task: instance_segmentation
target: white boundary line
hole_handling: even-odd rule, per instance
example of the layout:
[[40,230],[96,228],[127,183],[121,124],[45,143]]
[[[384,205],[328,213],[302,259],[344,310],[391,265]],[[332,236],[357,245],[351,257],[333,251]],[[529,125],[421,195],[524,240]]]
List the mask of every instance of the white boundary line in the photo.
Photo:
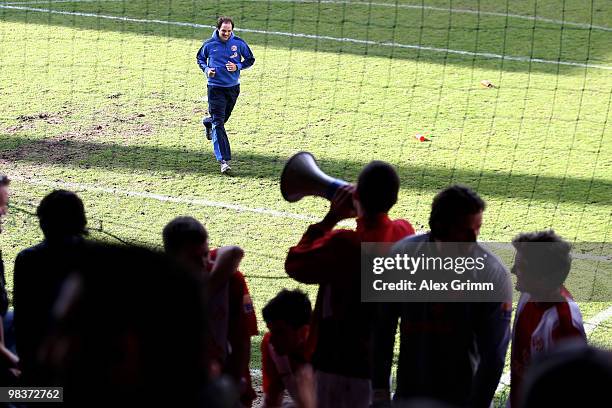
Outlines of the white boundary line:
[[452,13],[460,13],[487,16],[520,19],[531,21],[539,21],[552,24],[569,26],[587,29],[593,29],[605,31],[612,31],[610,27],[594,25],[586,23],[581,23],[535,16],[496,12],[469,9],[451,8],[447,8],[421,5],[409,4],[400,4],[380,2],[356,1],[330,0],[241,0],[247,2],[255,2],[272,3],[276,2],[285,3],[302,3],[341,4],[349,6],[383,7],[404,9],[425,10],[438,11]]
[[[105,187],[73,182],[55,181],[51,181],[15,175],[10,179],[28,184],[64,189],[73,189],[77,191],[95,192],[132,197],[150,199],[163,202],[186,204],[197,206],[222,208],[239,212],[248,212],[258,214],[269,215],[275,217],[292,219],[313,222],[320,221],[320,217],[299,214],[257,207],[249,207],[236,204],[191,197],[181,197],[171,196],[147,192],[142,192],[117,188]],[[577,253],[571,253],[572,257],[576,259],[582,259],[591,261],[608,262],[612,262],[612,257],[605,255],[593,255]],[[514,247],[510,244],[485,242],[481,242],[485,247],[489,247],[506,250],[514,251]],[[354,223],[349,220],[343,220],[338,225],[343,226],[354,227]],[[418,235],[426,231],[417,231]]]
[[[600,312],[587,321],[584,322],[585,332],[587,337],[601,324],[612,317],[612,306]],[[510,386],[510,372],[505,372],[502,376],[496,390],[496,394],[502,391],[506,386]]]
[[67,3],[89,3],[93,2],[95,3],[118,2],[122,2],[127,0],[45,0],[37,0],[33,1],[11,2],[0,2],[0,5],[33,5],[40,4],[44,5],[44,4]]
[[588,336],[601,324],[612,317],[612,307],[609,308],[599,313],[584,323],[586,336]]
[[197,198],[171,196],[152,193],[127,190],[116,188],[111,188],[78,183],[58,181],[50,181],[30,178],[19,176],[11,176],[12,180],[30,184],[53,188],[68,189],[73,189],[77,191],[95,192],[130,197],[149,199],[165,202],[185,204],[204,207],[211,207],[222,208],[240,212],[247,212],[266,215],[281,218],[285,218],[313,222],[320,221],[320,218],[304,215],[262,208],[242,206],[242,205]]
[[[245,2],[280,3],[329,4],[334,4],[352,6],[380,7],[421,10],[427,10],[454,13],[471,14],[481,16],[488,16],[536,21],[564,26],[568,26],[586,29],[592,29],[606,31],[612,31],[611,27],[548,18],[539,16],[532,16],[517,14],[468,9],[452,8],[447,8],[414,4],[402,4],[379,2],[357,1],[329,0],[241,0]],[[2,2],[0,4],[11,5],[42,4],[61,3],[108,2],[122,2],[127,0],[39,0],[35,1],[9,2]]]
[[[559,61],[549,60],[519,56],[512,56],[490,53],[456,50],[425,46],[404,44],[393,42],[380,42],[369,40],[364,40],[349,38],[344,38],[320,35],[251,29],[242,28],[235,31],[269,35],[320,40],[367,45],[398,48],[410,49],[474,57],[479,57],[512,61],[542,63],[546,64],[572,66],[584,68],[600,69],[605,70],[612,70],[612,66],[593,64],[589,64],[565,61]],[[67,15],[102,19],[138,23],[144,23],[179,26],[197,28],[215,28],[214,26],[185,22],[134,18],[122,16],[116,16],[92,13],[73,12],[47,9],[6,5],[0,5],[0,8],[5,9],[36,12],[63,15]]]

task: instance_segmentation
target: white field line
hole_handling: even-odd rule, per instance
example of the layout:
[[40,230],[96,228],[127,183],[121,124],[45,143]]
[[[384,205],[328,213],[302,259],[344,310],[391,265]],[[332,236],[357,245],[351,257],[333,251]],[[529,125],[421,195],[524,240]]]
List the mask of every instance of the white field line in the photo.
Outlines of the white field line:
[[[447,8],[421,5],[417,4],[400,4],[380,2],[356,1],[332,0],[241,0],[247,2],[280,3],[291,3],[334,4],[352,6],[379,7],[421,10],[427,10],[451,13],[464,14],[471,14],[481,16],[489,16],[541,22],[565,26],[606,31],[612,31],[612,28],[604,26],[554,19],[538,16],[532,16],[508,13],[496,12],[469,9]],[[8,2],[0,3],[8,5],[43,4],[58,3],[111,2],[122,2],[127,0],[38,0],[36,1]]]
[[417,4],[400,4],[380,2],[331,0],[241,0],[247,2],[256,2],[273,3],[277,2],[284,3],[301,3],[340,4],[350,6],[381,7],[405,9],[424,10],[438,11],[442,12],[470,14],[482,16],[488,16],[528,20],[529,21],[537,21],[559,25],[576,27],[586,29],[593,29],[607,31],[612,31],[610,27],[594,25],[586,23],[581,23],[535,16],[477,10],[469,9],[447,8],[421,5]]
[[123,2],[127,0],[37,0],[35,1],[9,2],[0,2],[0,5],[25,5],[48,4],[50,5],[56,3],[91,3],[91,2],[95,3],[118,2]]
[[601,324],[612,317],[612,307],[609,308],[599,313],[587,321],[584,322],[585,330],[586,335],[588,336]]
[[[481,52],[466,51],[416,45],[404,44],[393,42],[380,42],[369,40],[336,37],[320,35],[251,29],[242,28],[235,31],[269,35],[330,41],[366,45],[410,49],[434,52],[437,53],[452,54],[473,57],[479,57],[512,61],[541,63],[546,64],[571,66],[596,69],[612,70],[612,66],[608,66],[595,64],[589,64],[566,61],[558,61],[533,58],[522,56],[512,56]],[[186,22],[136,18],[90,13],[63,11],[58,10],[6,5],[0,5],[0,8],[6,9],[64,15],[76,16],[110,20],[138,23],[169,25],[197,28],[216,28],[213,26]]]
[[[38,179],[17,175],[13,175],[11,179],[24,183],[62,189],[73,189],[77,191],[95,192],[130,197],[142,198],[155,200],[163,202],[186,204],[203,207],[211,207],[222,208],[239,212],[247,212],[281,218],[293,219],[311,222],[315,222],[320,221],[320,217],[309,215],[305,215],[257,207],[249,207],[237,204],[192,197],[181,197],[165,195],[147,192],[143,192],[71,182],[57,181],[50,181],[42,179]],[[612,257],[609,255],[593,255],[578,253],[571,253],[572,258],[592,261],[605,262],[612,262]],[[485,242],[479,242],[485,246],[505,250],[514,251],[512,244]],[[354,221],[344,220],[339,223],[340,226],[350,227],[354,227]],[[427,231],[417,231],[418,235]]]
[[[13,180],[29,184],[44,186],[54,188],[72,189],[80,191],[106,193],[113,195],[122,195],[128,197],[151,199],[163,202],[167,202],[185,204],[204,207],[214,207],[227,209],[239,212],[247,212],[272,216],[274,217],[294,219],[312,222],[320,220],[320,217],[292,213],[264,208],[243,206],[239,204],[228,203],[198,198],[188,197],[181,197],[171,196],[147,192],[143,192],[98,186],[80,183],[57,181],[51,181],[20,176],[10,176]],[[593,255],[577,253],[571,253],[572,258],[592,261],[605,262],[612,262],[612,258],[608,255]],[[514,247],[510,244],[485,242],[481,242],[482,245],[499,249],[514,251]],[[347,227],[355,224],[349,221],[344,221],[339,224]],[[418,231],[417,234],[425,233],[427,231]]]
[[[178,197],[146,192],[142,192],[77,183],[58,181],[51,181],[20,176],[10,176],[13,180],[25,183],[59,189],[71,189],[77,191],[83,191],[93,193],[104,193],[113,195],[156,200],[162,202],[185,204],[203,207],[210,207],[226,209],[244,213],[244,212],[265,215],[280,218],[292,219],[310,222],[315,222],[320,221],[321,217],[312,216],[274,210],[265,208],[251,207],[236,204],[191,197]],[[347,226],[354,226],[354,222],[344,221],[338,225]]]
[[142,192],[97,186],[79,183],[56,181],[50,181],[16,176],[11,178],[17,181],[35,185],[44,186],[52,188],[69,189],[96,193],[104,193],[129,197],[149,199],[164,202],[186,204],[197,206],[222,208],[232,210],[239,212],[249,212],[258,214],[269,215],[274,217],[294,219],[308,221],[318,221],[315,217],[261,208],[253,208],[235,204],[197,198],[179,197],[158,194],[146,192]]
[[[585,332],[587,337],[601,324],[612,317],[612,306],[594,316],[589,320],[584,322]],[[496,394],[502,391],[505,387],[510,385],[510,372],[505,372],[502,376],[496,390]]]

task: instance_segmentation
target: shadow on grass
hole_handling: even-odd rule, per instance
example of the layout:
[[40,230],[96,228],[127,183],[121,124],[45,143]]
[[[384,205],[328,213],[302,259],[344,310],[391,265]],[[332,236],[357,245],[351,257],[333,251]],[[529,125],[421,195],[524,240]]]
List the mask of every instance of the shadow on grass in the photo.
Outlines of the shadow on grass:
[[[10,162],[23,162],[43,165],[66,166],[74,168],[96,168],[111,172],[117,169],[152,173],[167,172],[177,174],[195,174],[219,176],[219,167],[208,149],[200,151],[164,147],[142,146],[128,146],[112,143],[48,139],[34,139],[3,134],[0,140],[0,161],[10,166]],[[402,180],[402,188],[433,193],[452,183],[462,183],[477,188],[479,193],[486,197],[494,197],[531,200],[555,203],[566,202],[605,206],[610,204],[609,194],[612,189],[612,182],[604,179],[564,178],[560,176],[536,175],[482,171],[459,168],[454,169],[434,164],[415,165],[406,162],[394,163]],[[287,157],[249,152],[234,151],[234,177],[239,178],[278,180]],[[350,181],[355,180],[362,167],[375,156],[361,160],[352,160],[340,158],[326,158],[318,159],[319,164],[325,172]]]

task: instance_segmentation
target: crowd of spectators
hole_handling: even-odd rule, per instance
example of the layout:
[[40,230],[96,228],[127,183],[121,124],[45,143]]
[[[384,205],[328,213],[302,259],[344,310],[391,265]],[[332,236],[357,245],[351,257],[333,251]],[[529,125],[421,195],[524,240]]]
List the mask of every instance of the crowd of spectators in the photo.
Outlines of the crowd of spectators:
[[[261,310],[267,329],[260,346],[263,396],[256,404],[267,407],[484,407],[490,407],[503,370],[506,353],[511,340],[511,384],[508,404],[513,407],[576,406],[596,404],[612,380],[612,353],[588,347],[580,310],[563,284],[571,268],[570,245],[551,230],[520,234],[512,241],[517,253],[510,272],[497,260],[480,274],[493,281],[514,274],[520,296],[511,325],[511,290],[503,300],[476,302],[445,302],[366,303],[361,301],[361,244],[368,241],[393,244],[392,252],[403,252],[414,243],[477,242],[487,204],[470,188],[456,184],[440,191],[432,202],[428,232],[417,234],[409,221],[387,216],[397,201],[401,180],[391,165],[376,160],[363,168],[355,185],[339,187],[326,214],[319,223],[311,224],[297,243],[286,254],[285,273],[299,283],[318,286],[314,308],[304,291],[283,289]],[[66,405],[156,405],[216,407],[252,407],[257,396],[250,369],[252,336],[259,334],[256,315],[245,275],[239,270],[244,251],[236,245],[210,249],[208,231],[196,218],[185,216],[175,218],[162,229],[164,251],[90,240],[84,203],[73,191],[55,190],[41,200],[36,212],[44,240],[19,252],[14,264],[12,309],[7,295],[4,268],[0,254],[0,387],[62,386]],[[8,212],[10,179],[0,174],[0,219]],[[356,229],[336,228],[339,221],[356,218]],[[547,243],[545,258],[534,249],[533,243]],[[393,365],[398,368],[394,383],[391,379]]]

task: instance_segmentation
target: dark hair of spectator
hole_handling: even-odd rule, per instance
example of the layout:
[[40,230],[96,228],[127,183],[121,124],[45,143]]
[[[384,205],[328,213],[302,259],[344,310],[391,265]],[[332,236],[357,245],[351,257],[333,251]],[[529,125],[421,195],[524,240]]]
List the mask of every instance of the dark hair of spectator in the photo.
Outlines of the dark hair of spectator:
[[234,26],[234,23],[232,18],[227,16],[220,16],[217,21],[216,27],[218,28],[216,29],[220,29],[222,24],[225,23],[230,23],[232,27],[233,30]]
[[262,310],[263,318],[266,323],[270,323],[276,321],[284,321],[292,328],[297,329],[309,323],[312,311],[311,303],[306,294],[299,289],[291,290],[284,289],[268,302]]
[[571,268],[571,254],[570,256],[571,245],[563,239],[552,230],[548,230],[530,233],[523,233],[518,235],[513,239],[512,244],[522,256],[528,269],[528,273],[537,273],[540,277],[545,279],[551,287],[560,286],[565,280]]
[[1,174],[0,174],[0,187],[4,186],[8,186],[10,184],[10,180],[7,175]]
[[74,192],[63,190],[55,190],[43,198],[37,209],[37,214],[41,228],[45,237],[49,239],[81,235],[87,234],[86,225],[87,223],[84,206],[82,201]]
[[387,213],[397,201],[400,182],[399,178],[395,170],[390,164],[380,161],[372,161],[362,170],[358,178],[357,187],[357,192],[359,196],[359,201],[366,215],[375,215],[381,213]]
[[169,254],[174,254],[183,248],[188,245],[200,245],[206,242],[208,238],[207,232],[204,226],[199,221],[192,217],[186,216],[182,216],[174,219],[165,226],[162,233],[164,246],[165,251]]
[[430,230],[433,237],[444,237],[449,228],[464,219],[464,217],[477,214],[485,209],[486,205],[484,201],[472,190],[468,187],[460,185],[453,185],[439,192],[435,197],[432,203],[431,211],[429,221]]
[[553,352],[541,355],[532,362],[526,373],[519,406],[525,408],[582,406],[587,407],[600,406],[608,397],[610,384],[612,384],[612,352],[584,345],[581,341],[569,341],[560,344]]

